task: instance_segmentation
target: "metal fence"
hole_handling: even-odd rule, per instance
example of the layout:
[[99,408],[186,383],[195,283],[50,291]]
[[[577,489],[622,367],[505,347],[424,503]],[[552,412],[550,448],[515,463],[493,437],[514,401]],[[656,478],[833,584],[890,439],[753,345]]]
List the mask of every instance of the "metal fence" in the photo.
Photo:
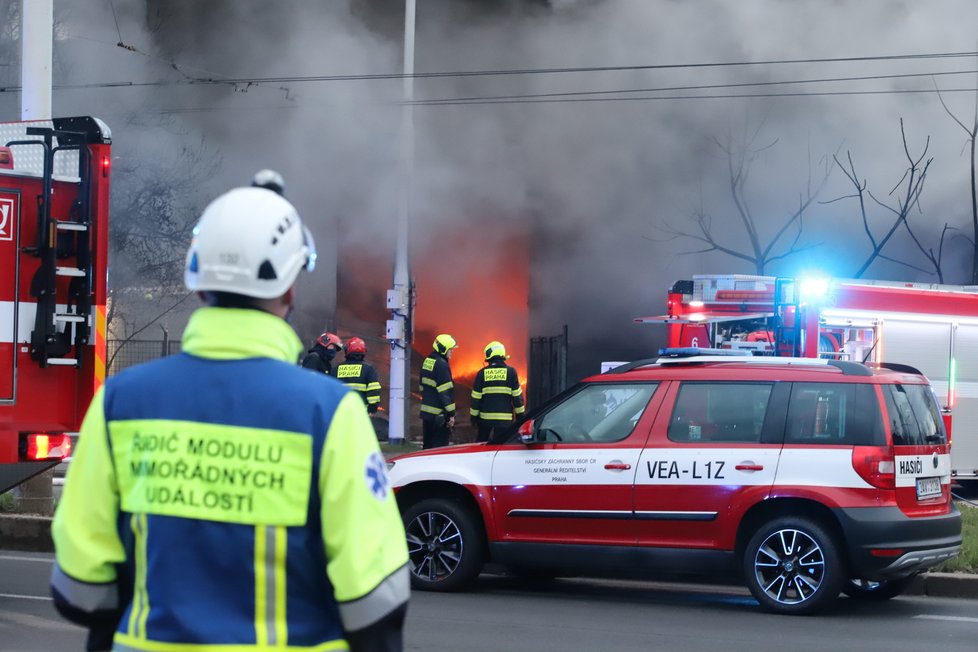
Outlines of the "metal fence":
[[181,344],[179,340],[162,339],[158,340],[115,340],[111,339],[107,341],[108,367],[108,376],[130,367],[181,351]]
[[539,406],[547,400],[567,388],[567,353],[568,329],[564,326],[562,334],[554,336],[530,338],[530,356],[527,383],[527,405],[532,408]]

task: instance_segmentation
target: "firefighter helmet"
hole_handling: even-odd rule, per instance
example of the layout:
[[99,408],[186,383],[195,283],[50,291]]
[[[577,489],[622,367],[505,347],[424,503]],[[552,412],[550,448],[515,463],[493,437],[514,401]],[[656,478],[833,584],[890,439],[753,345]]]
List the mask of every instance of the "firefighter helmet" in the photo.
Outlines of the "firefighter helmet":
[[262,169],[255,174],[251,182],[251,186],[263,188],[273,191],[280,195],[284,196],[284,191],[285,185],[284,180],[281,174],[274,170],[268,169]]
[[313,271],[316,258],[314,242],[292,204],[279,195],[262,188],[253,187],[234,189],[218,197],[207,206],[193,230],[193,238],[186,257],[185,284],[192,291],[220,291],[262,299],[270,299],[284,295],[294,283],[301,270]]
[[355,354],[366,354],[366,345],[364,339],[357,337],[353,337],[348,339],[344,347],[344,351],[346,355]]
[[329,332],[324,332],[316,339],[316,343],[324,348],[328,349],[333,346],[336,351],[343,347],[343,342],[336,334]]
[[456,340],[449,334],[439,334],[435,339],[433,345],[434,350],[440,354],[445,355],[450,351],[458,346]]
[[485,360],[489,361],[494,358],[500,358],[504,359],[508,358],[505,347],[500,341],[493,341],[486,345],[484,352],[485,352]]

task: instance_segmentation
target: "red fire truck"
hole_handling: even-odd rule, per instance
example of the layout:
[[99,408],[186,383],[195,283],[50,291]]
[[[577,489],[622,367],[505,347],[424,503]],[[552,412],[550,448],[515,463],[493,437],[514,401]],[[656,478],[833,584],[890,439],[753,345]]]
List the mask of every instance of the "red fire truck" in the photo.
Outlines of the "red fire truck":
[[638,322],[668,324],[668,347],[702,347],[751,349],[755,354],[831,358],[870,363],[884,362],[910,365],[926,375],[937,393],[950,437],[953,416],[952,477],[978,480],[978,287],[819,278],[783,278],[743,275],[702,275],[676,282],[668,292],[666,315],[637,318]]
[[87,406],[105,374],[105,335],[109,184],[111,136],[107,125],[90,116],[0,124],[0,493],[53,466],[71,454],[71,434],[78,431]]

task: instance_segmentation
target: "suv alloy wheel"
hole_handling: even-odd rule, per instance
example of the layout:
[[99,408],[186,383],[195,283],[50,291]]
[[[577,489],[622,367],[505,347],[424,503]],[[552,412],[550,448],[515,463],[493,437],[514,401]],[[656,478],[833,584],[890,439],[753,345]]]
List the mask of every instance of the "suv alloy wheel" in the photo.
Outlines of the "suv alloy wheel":
[[763,607],[773,612],[798,615],[816,612],[823,609],[836,600],[846,579],[841,558],[835,541],[820,524],[807,518],[783,517],[769,522],[757,530],[747,545],[743,560],[745,579],[750,590]]
[[449,499],[427,498],[410,507],[403,516],[407,539],[410,562],[412,587],[435,591],[452,591],[461,588],[473,580],[481,569],[486,556],[485,539],[481,523],[462,504]]

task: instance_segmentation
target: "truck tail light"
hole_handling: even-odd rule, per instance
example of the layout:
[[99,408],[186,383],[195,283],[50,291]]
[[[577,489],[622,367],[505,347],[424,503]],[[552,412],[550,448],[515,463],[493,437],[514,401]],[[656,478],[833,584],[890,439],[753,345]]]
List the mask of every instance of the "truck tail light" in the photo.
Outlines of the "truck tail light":
[[27,450],[26,455],[28,460],[36,461],[54,459],[63,459],[71,456],[72,442],[70,436],[65,434],[28,434],[27,439]]
[[861,478],[874,487],[882,489],[895,489],[895,458],[892,448],[886,447],[854,446],[852,456],[853,468]]
[[101,163],[102,175],[104,177],[108,177],[111,166],[111,160],[109,156],[103,156]]

